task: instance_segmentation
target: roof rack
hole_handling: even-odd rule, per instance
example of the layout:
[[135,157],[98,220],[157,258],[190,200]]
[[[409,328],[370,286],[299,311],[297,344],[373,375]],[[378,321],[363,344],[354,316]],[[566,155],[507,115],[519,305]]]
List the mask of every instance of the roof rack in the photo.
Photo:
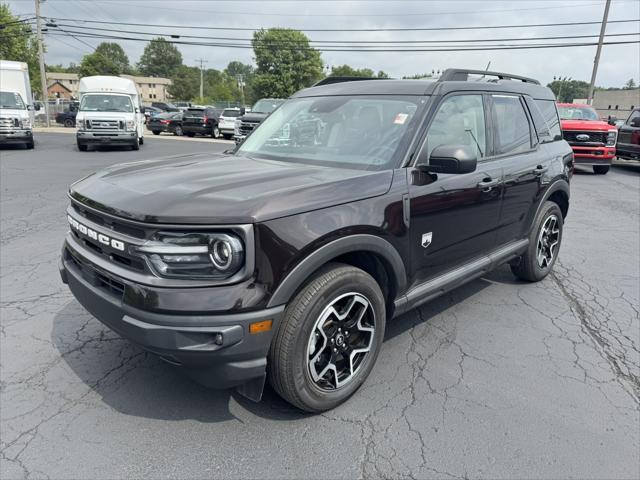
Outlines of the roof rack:
[[540,81],[530,78],[521,76],[498,72],[480,70],[458,69],[446,69],[438,79],[439,82],[446,81],[468,81],[469,74],[496,77],[500,80],[518,80],[526,83],[530,83],[540,85]]
[[349,82],[353,81],[374,80],[385,80],[385,78],[369,77],[358,77],[336,76],[328,76],[313,85],[313,87],[338,83]]

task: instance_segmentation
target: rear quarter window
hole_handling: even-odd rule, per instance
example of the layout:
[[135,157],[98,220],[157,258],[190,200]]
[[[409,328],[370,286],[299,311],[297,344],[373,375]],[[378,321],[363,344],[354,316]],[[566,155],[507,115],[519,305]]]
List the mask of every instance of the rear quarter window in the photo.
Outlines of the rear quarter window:
[[555,101],[551,100],[534,100],[547,125],[549,132],[549,138],[543,140],[541,137],[541,141],[555,141],[563,139],[560,126],[560,121]]
[[222,114],[222,116],[227,117],[236,117],[240,116],[240,111],[238,110],[224,110]]

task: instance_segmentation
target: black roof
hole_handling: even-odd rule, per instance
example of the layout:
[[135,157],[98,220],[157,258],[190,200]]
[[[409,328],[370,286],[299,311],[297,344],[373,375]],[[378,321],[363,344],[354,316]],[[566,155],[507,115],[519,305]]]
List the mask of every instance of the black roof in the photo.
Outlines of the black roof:
[[[311,87],[300,91],[293,95],[292,98],[319,96],[358,95],[407,95],[416,96],[444,94],[454,91],[482,91],[500,93],[508,93],[527,94],[536,99],[555,100],[555,96],[549,88],[542,86],[535,80],[524,77],[495,72],[482,72],[458,69],[445,70],[440,79],[434,80],[371,80],[347,81]],[[478,75],[479,74],[486,75],[481,79],[471,79],[463,80],[470,74]]]

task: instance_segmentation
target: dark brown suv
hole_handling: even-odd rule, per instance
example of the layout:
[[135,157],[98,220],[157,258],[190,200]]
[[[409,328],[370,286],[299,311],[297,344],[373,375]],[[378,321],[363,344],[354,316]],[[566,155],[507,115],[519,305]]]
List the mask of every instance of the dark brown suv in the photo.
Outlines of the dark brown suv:
[[85,178],[70,187],[69,226],[60,266],[63,279],[80,302],[103,323],[168,362],[181,367],[204,385],[236,388],[251,399],[259,400],[267,377],[280,395],[299,408],[313,412],[332,408],[346,400],[365,382],[381,349],[387,321],[507,262],[516,276],[527,281],[540,281],[551,271],[558,255],[568,208],[573,152],[561,134],[553,93],[532,79],[499,73],[448,69],[438,81],[384,80],[335,83],[302,90],[279,107],[233,153],[192,155],[113,167]]

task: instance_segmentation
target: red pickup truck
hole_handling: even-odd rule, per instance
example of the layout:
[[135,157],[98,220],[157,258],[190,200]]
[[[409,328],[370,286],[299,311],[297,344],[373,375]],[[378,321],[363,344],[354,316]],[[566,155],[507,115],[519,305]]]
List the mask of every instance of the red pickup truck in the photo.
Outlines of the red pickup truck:
[[594,108],[590,105],[558,103],[558,107],[564,139],[570,144],[574,152],[575,164],[592,166],[595,174],[605,174],[609,171],[612,160],[616,154],[617,128],[599,118]]

